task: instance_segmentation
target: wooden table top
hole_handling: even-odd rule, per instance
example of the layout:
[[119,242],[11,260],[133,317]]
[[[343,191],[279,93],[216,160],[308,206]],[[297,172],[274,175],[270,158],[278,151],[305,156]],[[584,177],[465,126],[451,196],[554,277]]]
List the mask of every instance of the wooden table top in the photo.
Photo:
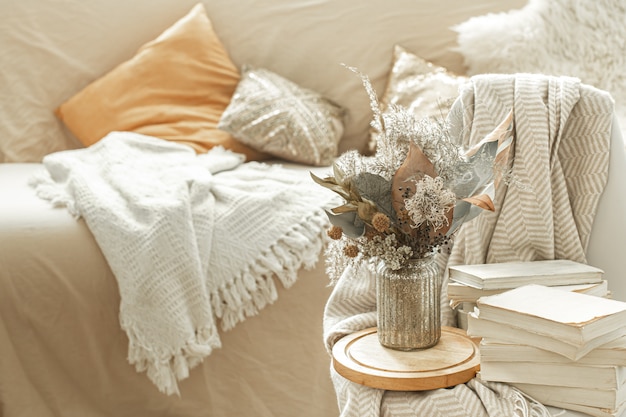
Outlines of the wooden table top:
[[418,391],[449,387],[466,382],[473,378],[480,369],[479,346],[461,329],[443,326],[441,338],[437,345],[430,348],[410,351],[402,351],[385,348],[379,343],[376,328],[369,328],[344,337],[335,344],[332,350],[334,368],[341,375],[351,381],[373,388],[400,391]]

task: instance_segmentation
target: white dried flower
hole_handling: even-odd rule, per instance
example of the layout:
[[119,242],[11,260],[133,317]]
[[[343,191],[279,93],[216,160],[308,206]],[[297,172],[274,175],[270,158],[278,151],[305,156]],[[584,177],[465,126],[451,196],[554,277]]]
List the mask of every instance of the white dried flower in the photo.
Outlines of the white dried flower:
[[370,239],[363,239],[361,242],[361,249],[364,255],[370,257],[375,257],[385,261],[385,262],[390,268],[395,270],[401,268],[404,263],[414,254],[410,247],[404,245],[400,245],[396,238],[396,234],[391,234],[384,237],[379,235],[375,236]]
[[420,180],[415,182],[415,193],[404,201],[407,212],[413,223],[412,227],[416,228],[425,222],[433,226],[433,230],[437,230],[448,224],[447,212],[455,205],[456,197],[452,191],[444,187],[444,183],[441,177],[433,178],[429,176],[425,176]]

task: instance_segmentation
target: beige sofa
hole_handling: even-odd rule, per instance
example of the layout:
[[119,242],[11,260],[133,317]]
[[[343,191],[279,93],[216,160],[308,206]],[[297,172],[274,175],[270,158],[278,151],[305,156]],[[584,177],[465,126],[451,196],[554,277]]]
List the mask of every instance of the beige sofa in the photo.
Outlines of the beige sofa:
[[[289,289],[279,287],[277,302],[222,335],[222,348],[215,351],[180,384],[181,396],[164,396],[126,361],[127,340],[118,323],[119,296],[111,270],[85,224],[72,218],[64,209],[54,208],[34,195],[26,183],[46,154],[85,146],[54,113],[55,109],[86,86],[134,56],[138,48],[161,34],[197,4],[194,0],[78,1],[0,1],[0,48],[2,55],[0,77],[0,260],[0,415],[4,417],[27,416],[309,416],[314,417],[338,415],[337,405],[329,375],[330,360],[322,341],[322,312],[330,290],[321,257],[313,271],[302,271],[297,282]],[[371,108],[359,79],[343,65],[355,67],[369,76],[381,97],[388,86],[396,45],[451,72],[441,75],[454,80],[466,70],[451,27],[475,16],[523,7],[525,0],[440,1],[384,0],[364,1],[206,0],[202,3],[217,35],[237,68],[248,65],[266,68],[329,99],[345,109],[344,128],[337,152],[353,149],[369,150]],[[590,261],[618,276],[622,269],[623,240],[608,249],[605,245],[609,230],[624,230],[622,216],[607,224],[591,238]],[[624,205],[624,196],[613,194],[599,213],[613,219]],[[616,280],[610,284],[616,297],[626,300],[626,283]],[[307,175],[311,166],[287,162],[294,175]],[[615,136],[616,162],[624,164],[624,147]],[[622,184],[611,177],[614,190]],[[441,100],[432,86],[428,93]]]

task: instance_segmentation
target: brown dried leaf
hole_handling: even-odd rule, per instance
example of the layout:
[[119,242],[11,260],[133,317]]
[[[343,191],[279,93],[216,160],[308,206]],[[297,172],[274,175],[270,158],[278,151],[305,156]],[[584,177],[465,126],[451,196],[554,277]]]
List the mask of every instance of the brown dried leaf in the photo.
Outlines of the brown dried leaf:
[[494,162],[494,169],[496,173],[495,180],[495,185],[497,188],[503,173],[509,161],[509,157],[512,152],[513,130],[513,112],[511,111],[508,116],[499,127],[503,127],[504,129],[498,139],[498,150]]
[[[398,219],[402,219],[405,211],[404,196],[404,190],[408,187],[410,196],[415,192],[415,188],[413,180],[420,180],[424,175],[428,175],[434,178],[437,176],[434,166],[422,151],[416,144],[411,143],[405,160],[394,175],[392,182],[392,205],[396,213]],[[409,224],[405,224],[400,227],[406,234],[414,234],[415,230],[411,228]]]
[[489,196],[485,194],[481,194],[481,195],[465,198],[463,200],[471,204],[479,207],[483,209],[491,211],[495,211],[495,207],[493,201]]
[[504,140],[510,135],[512,129],[513,115],[512,109],[498,126],[476,145],[469,149],[466,155],[471,156],[479,150],[483,144],[490,142],[497,141],[501,145]]
[[374,203],[368,200],[364,200],[364,201],[357,203],[357,212],[359,217],[367,223],[371,223],[372,218],[377,212],[376,207]]

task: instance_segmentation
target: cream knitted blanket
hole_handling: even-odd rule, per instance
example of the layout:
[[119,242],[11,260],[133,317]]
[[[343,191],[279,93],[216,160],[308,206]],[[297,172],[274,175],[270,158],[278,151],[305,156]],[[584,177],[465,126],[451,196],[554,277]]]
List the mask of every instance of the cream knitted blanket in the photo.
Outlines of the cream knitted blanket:
[[[607,93],[585,85],[572,78],[520,74],[516,75],[484,75],[471,78],[451,113],[462,118],[460,141],[465,146],[476,143],[488,133],[513,109],[515,130],[514,182],[508,186],[502,182],[496,192],[495,211],[484,213],[464,225],[455,240],[451,255],[446,259],[445,255],[437,259],[441,265],[502,262],[506,261],[565,258],[584,262],[586,248],[598,201],[608,177],[608,162],[613,101]],[[421,392],[390,392],[368,388],[348,381],[331,369],[342,417],[413,416],[479,417],[496,416],[549,416],[546,408],[503,383],[486,383],[475,379],[453,388]],[[376,325],[375,283],[372,269],[362,268],[357,274],[348,268],[339,280],[327,304],[324,316],[325,341],[329,351],[340,337],[358,330]],[[442,296],[442,322],[446,325],[455,325],[445,292]],[[447,276],[445,272],[443,289],[447,288]]]
[[177,381],[186,378],[190,370],[221,344],[216,323],[220,320],[222,328],[227,330],[276,299],[275,276],[287,287],[293,283],[300,268],[314,266],[323,245],[322,238],[327,219],[322,208],[329,204],[331,196],[304,176],[300,179],[281,167],[255,163],[242,164],[242,156],[219,148],[199,157],[191,148],[158,139],[126,132],[115,132],[87,149],[60,152],[49,155],[43,161],[46,170],[32,181],[39,196],[59,206],[65,206],[77,217],[82,217],[93,234],[116,278],[121,297],[120,322],[129,339],[129,361],[148,376],[163,393],[178,393]]

